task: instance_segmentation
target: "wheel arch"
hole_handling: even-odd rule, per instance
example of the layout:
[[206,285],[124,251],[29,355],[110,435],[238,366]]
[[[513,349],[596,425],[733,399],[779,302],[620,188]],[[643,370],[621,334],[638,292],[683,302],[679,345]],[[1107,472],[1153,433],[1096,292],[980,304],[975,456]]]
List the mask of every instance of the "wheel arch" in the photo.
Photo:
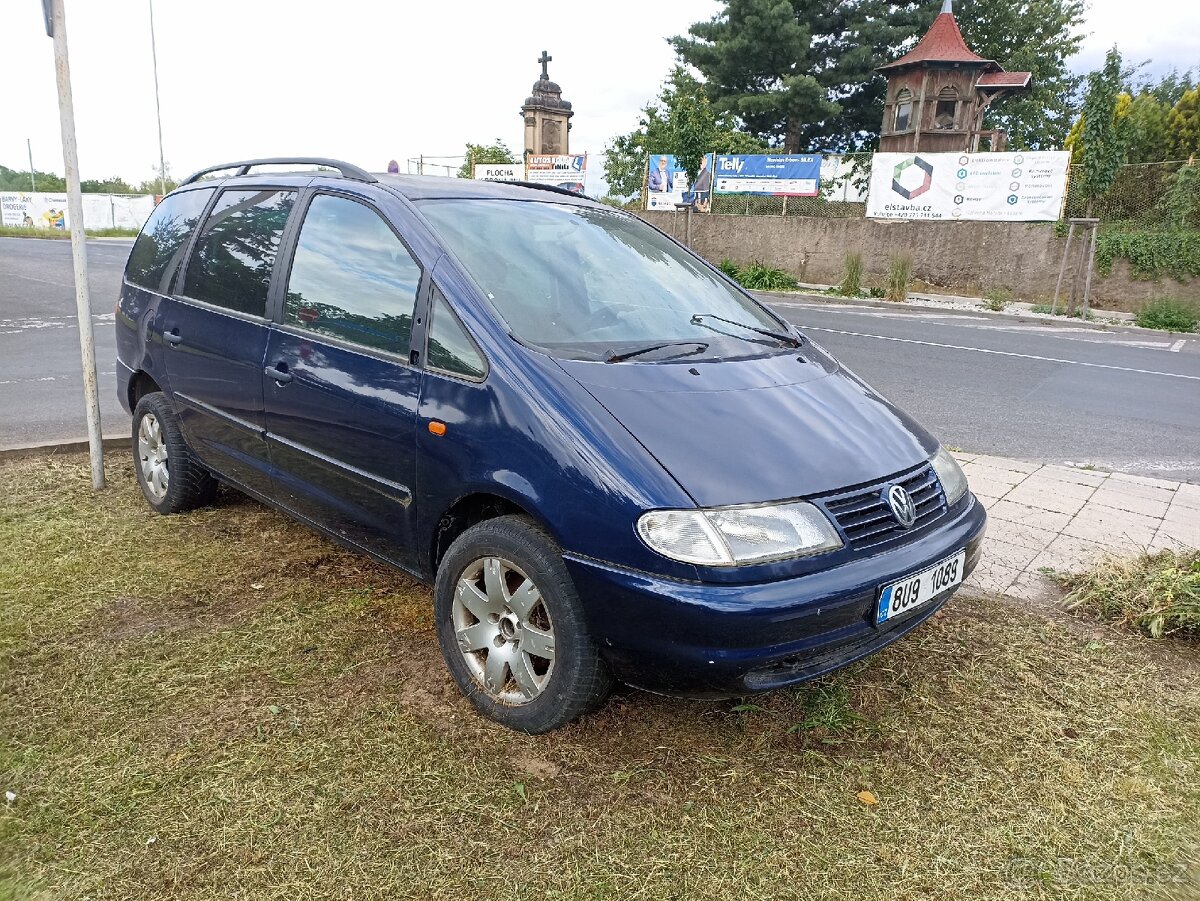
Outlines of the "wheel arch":
[[127,388],[127,396],[130,412],[134,410],[142,397],[150,393],[162,391],[155,379],[143,370],[137,370],[129,381]]
[[525,499],[518,499],[495,490],[482,489],[469,492],[456,499],[438,518],[433,527],[429,542],[428,570],[435,577],[443,557],[452,543],[466,530],[483,521],[505,515],[523,515],[528,517],[552,535],[552,531],[542,519],[530,509],[531,505]]

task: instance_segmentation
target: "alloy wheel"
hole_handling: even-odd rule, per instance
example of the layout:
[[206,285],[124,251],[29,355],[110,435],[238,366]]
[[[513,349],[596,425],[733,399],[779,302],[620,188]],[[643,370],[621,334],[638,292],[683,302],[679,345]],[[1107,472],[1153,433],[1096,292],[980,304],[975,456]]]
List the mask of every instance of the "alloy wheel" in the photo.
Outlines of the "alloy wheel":
[[471,674],[482,689],[497,701],[512,705],[522,705],[536,699],[545,688],[553,670],[555,650],[553,625],[538,587],[530,577],[512,562],[498,557],[483,557],[469,564],[458,578],[452,608],[452,618],[456,641]]
[[147,412],[142,418],[138,431],[138,456],[144,483],[148,492],[156,500],[161,500],[166,496],[169,486],[168,452],[161,424],[155,414]]

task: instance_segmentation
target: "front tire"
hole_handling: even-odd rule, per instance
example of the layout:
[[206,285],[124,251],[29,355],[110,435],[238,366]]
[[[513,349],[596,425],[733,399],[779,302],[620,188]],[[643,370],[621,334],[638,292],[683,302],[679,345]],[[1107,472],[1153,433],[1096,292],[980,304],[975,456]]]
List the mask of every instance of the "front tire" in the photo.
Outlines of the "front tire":
[[536,734],[557,729],[599,706],[611,691],[612,677],[590,638],[581,604],[558,547],[550,536],[526,516],[502,516],[474,525],[455,540],[440,563],[435,584],[435,614],[442,653],[454,679],[478,711],[511,729]]
[[165,395],[160,392],[144,394],[134,409],[132,433],[135,472],[144,497],[153,509],[162,514],[174,514],[206,505],[216,496],[217,482],[195,456],[184,440],[177,419]]

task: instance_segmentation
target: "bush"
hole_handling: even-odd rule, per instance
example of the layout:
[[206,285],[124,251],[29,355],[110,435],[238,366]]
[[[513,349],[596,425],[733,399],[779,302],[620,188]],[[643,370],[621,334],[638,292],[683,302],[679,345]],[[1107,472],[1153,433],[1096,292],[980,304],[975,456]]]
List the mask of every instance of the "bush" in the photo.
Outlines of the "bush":
[[995,288],[986,291],[984,306],[991,311],[1001,312],[1009,305],[1013,302],[1014,298],[1013,292],[1006,288]]
[[737,281],[740,276],[740,268],[731,260],[725,257],[719,265],[720,270],[729,277]]
[[1137,313],[1136,324],[1142,327],[1180,332],[1195,332],[1200,321],[1200,310],[1196,305],[1170,298],[1160,298],[1147,304]]
[[838,289],[838,293],[850,297],[857,297],[862,292],[862,280],[864,267],[861,253],[846,253],[844,264],[845,268],[842,282]]
[[1177,552],[1166,550],[1155,553],[1147,553],[1133,559],[1111,558],[1103,561],[1085,574],[1058,576],[1059,581],[1069,592],[1065,600],[1068,610],[1088,610],[1105,618],[1139,630],[1156,639],[1172,633],[1195,638],[1200,637],[1200,551]]
[[901,302],[906,300],[911,279],[913,261],[911,256],[903,255],[891,258],[885,283],[886,299],[890,301]]
[[[740,269],[735,277],[743,287],[753,290],[770,291],[784,291],[797,289],[800,285],[795,278],[783,270],[766,266],[760,262],[756,261]],[[725,265],[725,260],[722,264],[722,269],[727,272]]]

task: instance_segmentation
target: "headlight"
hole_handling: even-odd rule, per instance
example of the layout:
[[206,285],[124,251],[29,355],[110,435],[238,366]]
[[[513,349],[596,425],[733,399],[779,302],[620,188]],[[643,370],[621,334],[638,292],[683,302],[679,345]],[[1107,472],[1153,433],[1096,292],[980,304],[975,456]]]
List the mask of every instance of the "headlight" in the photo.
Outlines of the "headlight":
[[941,483],[948,505],[953,505],[966,493],[968,486],[965,474],[955,459],[944,449],[944,448],[940,448],[930,461]]
[[818,508],[805,501],[747,507],[716,508],[704,510],[672,510],[652,511],[642,515],[637,522],[638,533],[649,547],[666,557],[683,562],[712,566],[746,565],[822,553],[842,546],[842,542],[830,521]]

